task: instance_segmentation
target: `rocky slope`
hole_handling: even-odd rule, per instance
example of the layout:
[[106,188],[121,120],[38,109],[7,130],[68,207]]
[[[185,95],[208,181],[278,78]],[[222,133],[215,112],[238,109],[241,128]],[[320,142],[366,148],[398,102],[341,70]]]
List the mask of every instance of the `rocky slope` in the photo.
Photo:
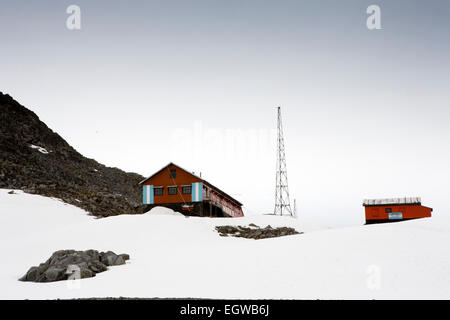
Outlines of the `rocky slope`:
[[68,144],[65,140],[39,120],[37,115],[20,104],[8,95],[0,92],[0,188],[22,189],[26,192],[55,197],[86,210],[97,217],[103,217],[112,215],[138,213],[142,213],[141,196],[138,184],[144,177],[135,173],[128,173],[116,168],[109,168],[93,160],[84,157]]

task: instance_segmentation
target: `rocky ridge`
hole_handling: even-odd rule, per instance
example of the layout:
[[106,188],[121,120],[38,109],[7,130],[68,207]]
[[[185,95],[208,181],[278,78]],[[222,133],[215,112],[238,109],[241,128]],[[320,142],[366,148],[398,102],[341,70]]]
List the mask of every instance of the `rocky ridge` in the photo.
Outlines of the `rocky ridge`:
[[39,118],[36,114],[21,105],[10,96],[0,92],[0,188],[19,189],[29,193],[58,198],[65,202],[81,208],[98,217],[103,217],[122,214],[142,213],[141,194],[138,184],[144,177],[135,173],[128,173],[116,168],[107,167],[92,159],[84,157],[73,148],[60,136],[49,128]]

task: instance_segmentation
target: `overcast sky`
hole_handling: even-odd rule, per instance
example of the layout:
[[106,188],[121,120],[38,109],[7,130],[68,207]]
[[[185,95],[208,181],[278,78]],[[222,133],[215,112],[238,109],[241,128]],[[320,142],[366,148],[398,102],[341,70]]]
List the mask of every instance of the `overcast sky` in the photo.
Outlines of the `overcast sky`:
[[[104,164],[149,176],[170,161],[198,174],[244,203],[244,214],[270,213],[274,208],[276,107],[281,104],[284,123],[287,163],[291,201],[296,197],[299,218],[343,225],[359,224],[364,222],[363,199],[408,196],[421,196],[424,205],[434,207],[434,215],[449,214],[450,169],[450,37],[450,1],[299,1],[226,0],[184,1],[0,1],[0,91],[11,95],[22,104],[37,113],[42,120],[81,153]],[[81,10],[81,30],[69,30],[66,25],[68,5],[77,4]],[[373,4],[381,8],[381,30],[368,30],[366,23],[368,6]]]

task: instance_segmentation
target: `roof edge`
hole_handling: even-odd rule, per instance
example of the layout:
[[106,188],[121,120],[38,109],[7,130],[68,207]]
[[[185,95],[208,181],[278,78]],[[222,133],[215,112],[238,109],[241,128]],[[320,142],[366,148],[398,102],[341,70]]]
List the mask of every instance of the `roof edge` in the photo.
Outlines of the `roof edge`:
[[421,201],[422,202],[420,197],[405,197],[401,198],[395,198],[373,199],[364,199],[363,204],[363,206],[369,206],[390,205],[421,205]]
[[204,180],[200,177],[187,170],[176,164],[172,162],[170,162],[159,170],[157,171],[153,174],[147,178],[146,178],[138,183],[140,185],[141,185],[146,181],[152,178],[156,175],[158,174],[168,167],[168,166],[173,165],[177,167],[190,174],[198,179],[203,181]]

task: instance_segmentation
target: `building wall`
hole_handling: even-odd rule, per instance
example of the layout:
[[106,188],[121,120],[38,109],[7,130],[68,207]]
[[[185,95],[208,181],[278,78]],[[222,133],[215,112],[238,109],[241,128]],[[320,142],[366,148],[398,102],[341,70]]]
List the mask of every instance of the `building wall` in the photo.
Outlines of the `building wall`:
[[[191,194],[182,194],[182,186],[192,186],[193,183],[199,183],[204,188],[200,190],[201,196],[200,201],[212,201],[215,205],[220,207],[227,215],[234,217],[239,217],[243,216],[243,212],[241,206],[230,198],[207,184],[201,183],[204,181],[172,164],[150,179],[143,183],[143,189],[146,186],[152,186],[153,189],[157,187],[163,187],[163,195],[158,195],[154,194],[151,198],[151,202],[147,202],[155,205],[162,204],[168,204],[185,203],[193,202],[192,194],[195,190],[191,190]],[[174,186],[177,185],[177,195],[168,195],[168,186]],[[170,175],[170,169],[176,169],[176,176],[173,180]]]
[[381,206],[366,206],[365,211],[366,221],[378,220],[395,221],[418,218],[431,217],[431,213],[432,209],[430,208],[419,205],[385,205]]
[[[142,184],[145,185],[153,185],[154,188],[160,186],[164,187],[163,191],[163,195],[154,195],[154,204],[170,203],[185,202],[191,202],[192,199],[191,194],[182,194],[181,186],[191,186],[195,182],[200,182],[203,181],[190,174],[180,169],[173,165],[171,165],[151,179]],[[167,188],[169,186],[174,186],[175,184],[178,188],[176,195],[169,195]],[[174,180],[170,176],[170,169],[176,169],[176,176]]]
[[230,199],[225,195],[214,189],[210,188],[207,184],[206,186],[207,191],[203,193],[204,195],[203,199],[211,201],[222,208],[223,211],[230,216],[235,217],[242,217],[243,213],[241,205]]

